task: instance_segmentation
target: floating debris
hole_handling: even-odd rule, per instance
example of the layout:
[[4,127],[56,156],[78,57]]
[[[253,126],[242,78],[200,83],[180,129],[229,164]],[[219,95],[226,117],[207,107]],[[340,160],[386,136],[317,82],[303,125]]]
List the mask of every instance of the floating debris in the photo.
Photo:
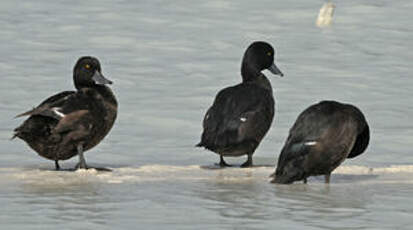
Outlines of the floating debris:
[[331,2],[327,2],[320,9],[318,17],[316,21],[316,25],[319,27],[323,27],[331,25],[335,8],[337,6]]

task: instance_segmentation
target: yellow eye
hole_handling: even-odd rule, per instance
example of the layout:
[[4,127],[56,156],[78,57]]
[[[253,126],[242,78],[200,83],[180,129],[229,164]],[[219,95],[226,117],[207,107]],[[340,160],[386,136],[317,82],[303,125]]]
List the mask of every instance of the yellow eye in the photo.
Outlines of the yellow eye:
[[90,65],[88,64],[86,64],[85,67],[86,69],[90,69]]
[[272,55],[272,52],[267,52],[267,55],[270,56]]

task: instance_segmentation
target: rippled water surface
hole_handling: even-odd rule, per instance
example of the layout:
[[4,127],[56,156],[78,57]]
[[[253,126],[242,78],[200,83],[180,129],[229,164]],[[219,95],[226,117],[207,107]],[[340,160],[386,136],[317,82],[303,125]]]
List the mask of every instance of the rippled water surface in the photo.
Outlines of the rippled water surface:
[[[412,1],[354,0],[336,2],[335,19],[330,27],[321,29],[315,26],[315,20],[323,1],[277,1],[136,1],[128,0],[106,1],[24,1],[2,0],[0,4],[0,155],[0,223],[1,229],[383,229],[410,229],[413,221],[413,154],[411,148],[413,144],[412,67]],[[248,169],[233,168],[218,170],[207,169],[219,160],[215,154],[192,147],[199,141],[202,117],[219,89],[240,82],[240,61],[245,49],[252,40],[265,40],[276,46],[278,67],[286,74],[284,78],[270,76],[276,98],[276,118],[270,131],[254,155],[256,163],[274,165],[289,129],[299,113],[308,106],[323,99],[332,99],[355,104],[365,113],[372,130],[370,147],[365,154],[347,162],[335,171],[330,185],[324,185],[322,178],[311,178],[309,184],[275,185],[268,183],[274,167],[259,167]],[[98,146],[85,154],[89,164],[113,167],[111,174],[93,171],[55,172],[53,162],[40,158],[20,140],[9,141],[12,131],[22,120],[12,118],[17,114],[37,105],[40,101],[57,92],[72,89],[72,69],[77,57],[92,54],[100,59],[105,76],[114,81],[113,89],[120,103],[118,120],[108,137]],[[78,159],[74,158],[61,164],[65,168],[72,168]],[[230,162],[240,164],[245,158],[233,158]]]

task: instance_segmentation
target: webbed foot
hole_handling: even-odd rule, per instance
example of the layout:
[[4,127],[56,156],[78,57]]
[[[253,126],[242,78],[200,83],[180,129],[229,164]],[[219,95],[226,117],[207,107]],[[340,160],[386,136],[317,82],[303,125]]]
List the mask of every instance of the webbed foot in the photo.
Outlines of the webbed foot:
[[219,165],[221,168],[228,167],[233,167],[231,165],[227,164],[224,160],[222,155],[220,155],[220,160]]
[[244,168],[251,167],[253,166],[252,162],[253,164],[252,158],[252,154],[248,154],[248,158],[247,161],[240,166],[240,167]]

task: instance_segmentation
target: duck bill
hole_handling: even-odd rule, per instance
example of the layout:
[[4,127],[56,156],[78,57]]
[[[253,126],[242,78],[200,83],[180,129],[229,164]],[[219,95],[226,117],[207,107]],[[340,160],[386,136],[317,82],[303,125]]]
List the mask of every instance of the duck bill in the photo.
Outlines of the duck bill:
[[99,71],[95,71],[94,75],[92,77],[93,81],[97,84],[102,85],[108,84],[112,84],[112,81],[109,80],[104,77]]
[[274,62],[268,69],[270,72],[276,75],[278,75],[282,77],[284,76],[284,75],[278,68],[275,64]]

